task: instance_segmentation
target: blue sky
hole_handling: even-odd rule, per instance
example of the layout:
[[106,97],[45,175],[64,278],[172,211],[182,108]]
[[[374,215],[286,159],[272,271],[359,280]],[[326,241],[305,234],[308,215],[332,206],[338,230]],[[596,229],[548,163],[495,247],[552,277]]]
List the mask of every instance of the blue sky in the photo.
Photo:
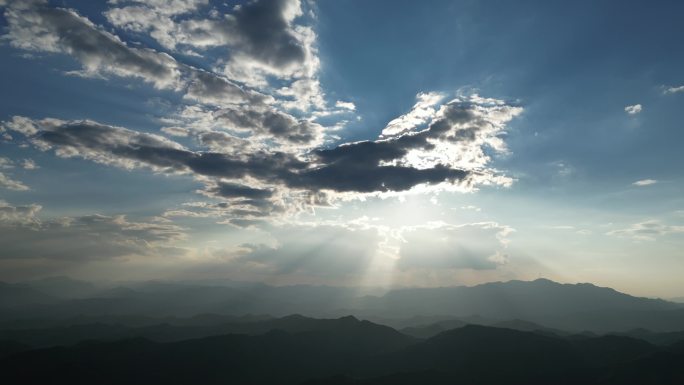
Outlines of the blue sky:
[[2,279],[13,281],[57,274],[92,279],[228,278],[281,284],[302,283],[390,287],[473,284],[495,280],[549,278],[566,282],[591,282],[642,295],[669,297],[682,296],[684,217],[681,107],[684,102],[681,2],[591,1],[435,1],[428,3],[401,1],[262,0],[245,2],[173,1],[0,1],[2,13],[0,116],[0,227]]

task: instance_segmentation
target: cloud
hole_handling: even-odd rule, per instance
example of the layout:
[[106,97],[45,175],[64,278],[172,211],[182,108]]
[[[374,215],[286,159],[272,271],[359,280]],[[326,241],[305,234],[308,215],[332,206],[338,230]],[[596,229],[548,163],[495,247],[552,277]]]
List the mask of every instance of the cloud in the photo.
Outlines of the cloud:
[[627,228],[615,230],[608,232],[607,235],[633,239],[643,241],[653,241],[659,237],[676,234],[680,234],[684,233],[684,226],[677,226],[664,224],[657,220],[648,220],[642,222],[633,224]]
[[636,104],[634,105],[630,105],[625,107],[624,109],[626,113],[630,115],[634,115],[639,114],[642,110],[642,105],[640,104]]
[[35,215],[43,208],[39,205],[34,204],[22,206],[13,206],[2,200],[0,200],[0,224],[14,224],[29,225],[39,223]]
[[[196,22],[209,27],[206,34],[223,36],[217,45],[229,47],[231,66],[244,57],[278,67],[279,74],[267,71],[270,76],[279,76],[288,81],[279,81],[277,90],[270,86],[269,91],[280,99],[246,88],[223,76],[181,63],[169,55],[152,49],[131,47],[118,37],[70,9],[54,8],[44,1],[12,2],[6,11],[8,32],[5,37],[14,47],[26,50],[69,54],[82,64],[81,75],[92,76],[114,75],[127,78],[138,78],[159,88],[182,92],[185,100],[200,103],[206,107],[198,109],[206,116],[178,122],[194,124],[200,127],[181,128],[179,123],[171,132],[175,134],[197,128],[204,132],[227,124],[229,134],[239,131],[253,135],[251,141],[262,141],[264,146],[312,147],[322,144],[325,128],[309,119],[299,118],[280,110],[295,108],[305,111],[309,106],[326,107],[317,77],[318,61],[313,44],[315,36],[310,28],[294,24],[294,19],[302,15],[300,1],[261,0],[238,6],[222,18],[212,10],[208,19],[194,19],[186,14],[202,9],[207,1],[177,2],[165,2],[119,1],[109,2],[115,7],[106,12],[109,21],[123,29],[141,32],[159,31],[169,25],[176,28],[184,23]],[[7,122],[12,130],[28,135],[35,135],[35,129],[25,118],[17,117],[17,121]],[[163,19],[160,23],[152,22],[151,13]],[[195,25],[192,30],[199,33],[202,25]],[[194,45],[191,38],[183,44]],[[256,73],[247,67],[246,72]],[[184,36],[174,32],[172,36]]]
[[111,24],[117,27],[128,31],[140,33],[146,32],[164,47],[171,49],[175,49],[177,45],[189,39],[185,36],[188,32],[174,20],[178,16],[195,11],[200,7],[208,4],[208,0],[182,0],[168,1],[145,1],[112,1],[108,3],[118,6],[105,11],[104,15]]
[[40,168],[32,159],[27,158],[20,161],[15,162],[8,158],[4,157],[0,157],[0,169],[11,169],[15,168],[15,165],[19,165],[22,168],[26,170],[34,170]]
[[65,121],[54,119],[46,119],[32,122],[41,129],[29,139],[39,148],[45,150],[53,148],[58,156],[67,158],[76,156],[103,164],[112,165],[128,169],[147,167],[156,171],[177,172],[182,172],[186,170],[183,160],[192,154],[181,145],[158,135],[138,132],[119,127],[105,125],[86,120],[82,121]]
[[216,122],[231,130],[239,132],[249,132],[252,136],[274,139],[287,143],[310,145],[320,144],[323,138],[324,128],[319,124],[303,119],[296,119],[292,115],[278,111],[275,108],[252,106],[239,108],[226,108],[214,111],[212,115]]
[[646,186],[652,185],[658,183],[658,181],[653,179],[646,179],[642,180],[639,180],[632,183],[632,185],[641,187]]
[[338,100],[335,104],[335,107],[348,110],[351,111],[355,111],[356,107],[354,103],[352,102],[347,102]]
[[14,164],[13,163],[9,158],[4,157],[0,157],[0,169],[10,169],[14,168]]
[[151,83],[158,88],[177,88],[180,78],[180,68],[172,57],[154,50],[129,47],[116,36],[105,31],[74,11],[69,9],[48,7],[47,2],[12,2],[5,12],[8,28],[7,38],[13,47],[31,51],[38,51],[54,53],[65,53],[74,57],[82,64],[84,72],[89,75],[110,74],[125,77],[139,78]]
[[13,116],[11,120],[2,122],[0,126],[3,129],[17,132],[25,136],[30,136],[36,134],[38,131],[32,120],[26,117],[18,116]]
[[[209,48],[225,48],[226,58],[216,63],[216,67],[222,67],[222,72],[229,78],[252,87],[269,89],[271,77],[289,81],[286,85],[279,82],[277,94],[290,99],[282,101],[282,107],[307,111],[312,106],[322,110],[325,106],[324,96],[317,78],[320,63],[315,45],[316,36],[311,27],[295,22],[304,15],[300,0],[254,0],[235,6],[229,13],[221,15],[212,7],[206,15],[198,11],[205,2],[191,2],[185,7],[176,7],[169,10],[167,6],[156,2],[149,3],[141,2],[114,7],[105,12],[108,21],[116,27],[129,31],[148,34],[167,49],[199,55]],[[202,95],[194,90],[193,95]],[[184,14],[194,12],[189,16]]]
[[300,0],[261,0],[250,2],[235,8],[232,14],[225,15],[224,19],[213,24],[213,32],[219,34],[225,43],[236,51],[232,54],[226,66],[226,73],[233,74],[236,78],[248,81],[254,81],[254,74],[262,73],[285,78],[311,78],[318,69],[319,64],[314,45],[315,35],[310,27],[294,24],[294,19],[303,15]]
[[506,146],[500,136],[507,122],[522,112],[522,108],[507,105],[501,101],[486,101],[482,103],[473,97],[455,99],[441,106],[425,129],[375,141],[366,141],[344,144],[332,149],[315,151],[316,155],[323,165],[313,172],[318,180],[328,180],[337,185],[334,190],[363,192],[380,191],[398,191],[407,190],[419,184],[442,184],[446,182],[453,185],[482,184],[509,184],[510,180],[506,178],[496,178],[495,171],[487,168],[490,158],[484,151],[488,149],[498,152],[506,152]]
[[680,86],[678,86],[666,87],[664,91],[665,94],[673,94],[677,93],[684,92],[684,85]]
[[[242,103],[257,103],[266,102],[270,98],[255,91],[249,91],[221,76],[180,63],[170,55],[152,49],[130,47],[118,37],[70,9],[52,8],[45,1],[30,1],[28,2],[12,2],[4,13],[8,24],[8,32],[5,36],[13,47],[31,51],[68,54],[78,60],[82,66],[82,71],[76,73],[83,76],[100,77],[111,75],[127,78],[141,79],[159,89],[169,89],[177,91],[186,91],[185,98],[215,105]],[[164,4],[152,2],[163,8],[180,9],[184,7],[175,2]]]
[[485,222],[460,225],[454,225],[443,223],[436,223],[420,226],[409,227],[402,230],[400,234],[403,241],[400,247],[397,267],[402,270],[426,269],[430,270],[449,269],[463,269],[484,270],[495,269],[499,266],[506,263],[508,258],[504,251],[507,244],[507,236],[514,231],[512,228],[492,222]]
[[[220,183],[234,183],[256,189],[279,190],[279,200],[309,199],[320,194],[358,194],[406,191],[420,185],[427,185],[468,189],[484,184],[509,184],[510,180],[487,167],[491,157],[484,151],[506,152],[505,144],[500,137],[507,122],[521,112],[521,108],[508,105],[500,101],[482,100],[471,97],[455,99],[441,106],[426,129],[385,139],[347,143],[332,148],[315,150],[300,154],[250,146],[250,141],[225,133],[210,131],[199,133],[200,142],[213,151],[195,151],[159,135],[140,132],[87,120],[69,121],[54,119],[33,120],[17,116],[3,126],[29,134],[29,141],[42,150],[54,150],[59,157],[78,157],[127,169],[147,168],[157,172],[193,175],[209,186],[205,193],[220,197]],[[242,128],[255,135],[263,134],[267,137],[283,137],[290,141],[307,140],[322,128],[314,123],[298,120],[277,111],[246,108],[241,110],[221,109],[214,111],[214,118],[238,131]]]
[[21,167],[27,170],[34,170],[40,168],[32,159],[24,159],[21,164]]
[[218,106],[230,104],[241,104],[245,103],[256,104],[260,104],[266,102],[269,98],[263,95],[253,91],[246,91],[242,88],[234,83],[224,78],[208,72],[200,70],[196,70],[192,72],[185,98],[195,100],[200,102]]
[[10,190],[21,191],[26,191],[31,189],[21,182],[13,179],[0,171],[0,187],[5,188]]
[[184,238],[184,230],[177,225],[163,222],[138,222],[130,221],[124,216],[90,215],[41,220],[36,216],[41,209],[39,205],[20,206],[14,207],[0,200],[0,242],[3,246],[0,252],[0,259],[41,259],[45,258],[78,261],[129,256],[164,256],[175,255],[184,252],[171,244]]
[[417,101],[409,112],[390,121],[382,131],[381,137],[389,137],[402,134],[414,129],[430,121],[434,116],[436,112],[436,107],[446,96],[445,94],[436,92],[431,92],[427,93],[419,93],[416,97]]
[[[152,2],[116,2],[129,4],[112,8],[104,13],[110,23],[125,30],[142,33],[146,32],[166,48],[175,49],[179,46],[187,46],[200,51],[209,47],[217,47],[226,46],[230,48],[230,56],[226,65],[227,73],[232,74],[231,78],[249,82],[258,73],[283,77],[308,77],[317,69],[318,63],[313,45],[315,36],[310,28],[294,23],[295,19],[303,15],[300,0],[254,0],[234,7],[230,13],[220,15],[214,11],[203,17],[195,11],[208,2],[204,1],[189,1],[182,7],[169,7],[166,3]],[[180,18],[176,17],[193,11],[193,16]]]
[[260,199],[265,199],[272,196],[273,192],[269,190],[252,188],[232,183],[219,182],[216,186],[210,189],[211,192],[219,196],[230,198],[241,197],[239,198]]
[[178,127],[173,126],[169,127],[163,127],[159,130],[166,134],[170,136],[182,137],[186,137],[190,135],[190,130],[186,128],[182,127]]

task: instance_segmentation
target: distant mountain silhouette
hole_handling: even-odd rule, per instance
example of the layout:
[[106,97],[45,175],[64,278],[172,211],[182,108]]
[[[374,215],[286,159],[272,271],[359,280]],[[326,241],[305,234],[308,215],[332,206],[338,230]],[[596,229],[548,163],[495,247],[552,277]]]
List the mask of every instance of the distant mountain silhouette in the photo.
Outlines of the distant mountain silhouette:
[[[147,282],[122,284],[105,288],[99,287],[89,296],[72,298],[93,289],[86,283],[61,278],[0,286],[0,325],[14,320],[63,319],[79,316],[104,317],[136,316],[157,318],[188,317],[203,313],[239,316],[246,314],[267,314],[278,317],[296,313],[314,317],[333,318],[349,314],[397,327],[426,326],[439,321],[458,319],[469,324],[475,315],[487,320],[521,320],[554,329],[578,332],[586,330],[597,332],[623,332],[638,328],[645,328],[656,332],[679,331],[684,323],[684,305],[657,299],[639,298],[589,284],[560,284],[548,280],[496,282],[469,287],[417,288],[391,290],[383,295],[371,295],[359,296],[357,291],[350,288],[304,285],[277,287],[260,284],[237,284],[229,282],[222,286],[212,281],[211,285],[194,282]],[[426,337],[449,328],[435,326],[431,332],[421,335]],[[39,289],[58,288],[60,296]],[[522,329],[522,324],[512,328]]]
[[[599,287],[589,284],[561,284],[544,279],[529,282],[523,281],[495,282],[471,287],[455,287],[393,290],[381,297],[364,297],[355,313],[365,316],[369,316],[374,313],[380,313],[385,317],[409,317],[417,314],[426,315],[451,315],[458,318],[475,314],[492,319],[521,319],[542,324],[554,328],[572,330],[623,330],[640,326],[647,327],[657,330],[678,329],[684,320],[684,309],[681,305],[661,300],[633,297],[608,288]],[[658,312],[658,316],[651,315]]]
[[45,305],[57,303],[58,299],[40,291],[27,286],[10,284],[0,282],[0,309],[23,309],[28,307]]
[[30,281],[23,283],[24,286],[37,290],[44,293],[48,293],[53,297],[65,299],[84,298],[97,294],[100,289],[94,284],[86,281],[76,280],[63,276],[54,276]]

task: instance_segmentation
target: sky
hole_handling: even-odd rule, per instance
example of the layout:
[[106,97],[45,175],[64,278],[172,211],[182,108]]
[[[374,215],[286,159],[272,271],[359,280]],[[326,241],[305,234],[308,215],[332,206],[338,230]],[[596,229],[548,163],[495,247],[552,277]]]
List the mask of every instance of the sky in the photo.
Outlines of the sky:
[[499,280],[547,278],[562,282],[589,282],[638,295],[670,298],[684,295],[684,162],[682,117],[684,102],[684,28],[679,20],[684,3],[629,1],[452,1],[276,0],[224,1],[195,0],[23,1],[0,0],[0,279],[11,282],[58,275],[94,280],[211,279],[383,288],[470,285]]

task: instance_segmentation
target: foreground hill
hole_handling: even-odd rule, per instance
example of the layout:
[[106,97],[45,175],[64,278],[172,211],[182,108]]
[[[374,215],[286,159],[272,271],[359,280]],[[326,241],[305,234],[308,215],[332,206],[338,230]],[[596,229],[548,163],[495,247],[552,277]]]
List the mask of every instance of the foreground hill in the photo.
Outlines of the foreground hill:
[[333,320],[305,320],[301,323],[295,318],[287,320],[308,331],[291,331],[273,330],[260,335],[234,334],[164,343],[138,338],[107,342],[85,342],[69,347],[58,347],[18,352],[0,360],[0,368],[4,381],[14,384],[53,383],[84,384],[295,384],[496,384],[684,384],[684,345],[677,344],[664,348],[624,336],[572,338],[558,337],[507,329],[471,325],[441,333],[426,340],[415,340],[387,327],[349,317]]
[[168,320],[173,323],[160,323],[137,327],[123,325],[115,321],[108,323],[106,319],[101,319],[96,323],[78,323],[73,325],[38,328],[0,330],[0,341],[11,341],[27,348],[34,348],[58,346],[69,346],[85,340],[96,341],[110,341],[135,338],[139,337],[156,342],[170,342],[230,334],[259,335],[276,330],[292,333],[315,332],[334,332],[364,336],[363,343],[367,345],[375,343],[381,346],[395,347],[408,345],[414,339],[389,327],[359,320],[351,316],[334,319],[317,319],[296,315],[277,318],[252,320],[206,315],[202,317]]

